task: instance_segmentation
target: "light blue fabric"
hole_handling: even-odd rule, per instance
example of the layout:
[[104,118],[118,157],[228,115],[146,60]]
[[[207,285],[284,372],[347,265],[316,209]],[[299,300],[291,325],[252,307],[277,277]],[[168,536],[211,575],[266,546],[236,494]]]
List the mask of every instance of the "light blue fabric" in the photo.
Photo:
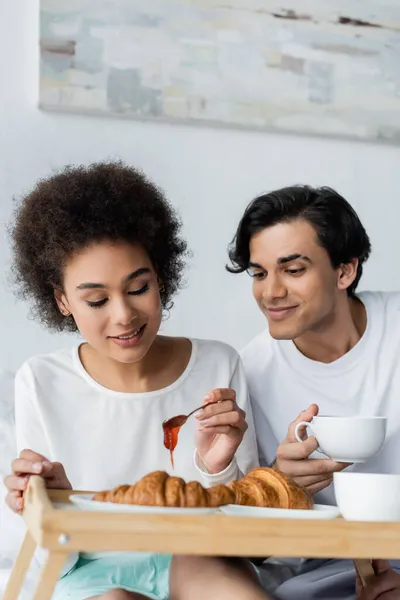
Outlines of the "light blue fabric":
[[52,600],[85,600],[90,597],[104,593],[111,589],[122,588],[128,591],[139,593],[153,600],[168,600],[169,594],[169,572],[171,561],[171,555],[163,554],[139,553],[116,553],[105,557],[92,559],[80,557],[74,568],[58,582]]

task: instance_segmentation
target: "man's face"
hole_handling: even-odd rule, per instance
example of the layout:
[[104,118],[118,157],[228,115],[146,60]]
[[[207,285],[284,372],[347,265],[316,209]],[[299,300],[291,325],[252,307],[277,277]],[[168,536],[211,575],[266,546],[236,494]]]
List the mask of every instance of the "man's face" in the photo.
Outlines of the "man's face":
[[270,334],[276,339],[296,339],[308,332],[317,331],[329,323],[334,316],[336,303],[339,295],[347,292],[338,286],[339,270],[332,267],[328,253],[318,242],[317,233],[309,222],[301,219],[285,223],[281,223],[267,228],[252,237],[250,243],[250,257],[249,272],[253,278],[253,294],[261,310],[268,319]]

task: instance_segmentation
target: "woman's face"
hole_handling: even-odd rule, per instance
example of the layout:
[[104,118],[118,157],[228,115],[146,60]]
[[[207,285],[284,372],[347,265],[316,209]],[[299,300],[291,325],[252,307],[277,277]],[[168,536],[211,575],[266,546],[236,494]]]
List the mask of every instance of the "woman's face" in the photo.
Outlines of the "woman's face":
[[157,275],[149,257],[142,246],[121,242],[104,241],[90,245],[70,258],[64,270],[64,292],[55,291],[57,303],[61,311],[71,313],[81,334],[89,344],[101,354],[119,362],[130,363],[140,361],[147,353],[156,338],[162,320],[162,306]]

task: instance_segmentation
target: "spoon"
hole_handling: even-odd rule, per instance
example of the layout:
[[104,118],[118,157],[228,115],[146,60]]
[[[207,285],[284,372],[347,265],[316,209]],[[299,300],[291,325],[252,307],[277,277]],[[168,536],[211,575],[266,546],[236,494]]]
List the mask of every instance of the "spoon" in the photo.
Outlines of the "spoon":
[[163,422],[163,428],[174,429],[177,427],[180,427],[184,425],[190,416],[191,416],[196,412],[204,408],[210,404],[212,404],[211,402],[203,405],[195,409],[188,414],[186,415],[178,415],[167,420]]
[[191,415],[207,406],[213,402],[209,402],[195,409],[186,415],[178,415],[167,420],[162,423],[164,434],[164,447],[170,451],[170,456],[172,467],[174,468],[173,452],[177,444],[178,440],[178,435],[181,428],[186,422]]

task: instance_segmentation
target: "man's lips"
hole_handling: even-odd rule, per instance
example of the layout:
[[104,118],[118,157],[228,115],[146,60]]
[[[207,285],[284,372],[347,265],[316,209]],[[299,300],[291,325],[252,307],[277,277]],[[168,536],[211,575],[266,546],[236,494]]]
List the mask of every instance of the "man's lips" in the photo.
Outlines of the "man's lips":
[[267,314],[272,320],[280,320],[285,318],[293,314],[293,312],[297,309],[298,305],[291,305],[293,306],[275,307],[264,307]]
[[270,312],[281,312],[286,310],[290,310],[294,308],[297,308],[297,305],[292,305],[294,306],[275,307],[271,307],[265,306],[265,309]]

